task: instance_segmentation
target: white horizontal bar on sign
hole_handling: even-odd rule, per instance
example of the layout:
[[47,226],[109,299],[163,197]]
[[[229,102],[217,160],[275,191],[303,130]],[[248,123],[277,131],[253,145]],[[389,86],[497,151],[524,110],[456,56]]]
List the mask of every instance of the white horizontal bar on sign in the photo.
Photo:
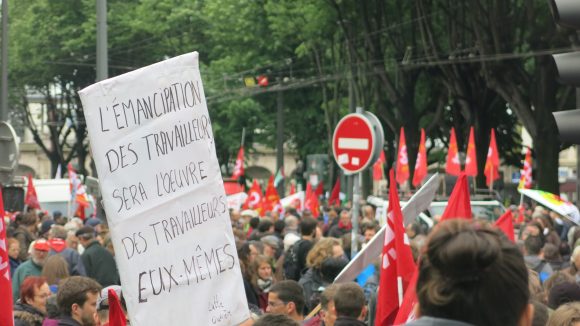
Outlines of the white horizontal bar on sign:
[[366,150],[370,149],[369,148],[369,141],[368,139],[360,138],[339,138],[338,141],[338,148],[341,149]]

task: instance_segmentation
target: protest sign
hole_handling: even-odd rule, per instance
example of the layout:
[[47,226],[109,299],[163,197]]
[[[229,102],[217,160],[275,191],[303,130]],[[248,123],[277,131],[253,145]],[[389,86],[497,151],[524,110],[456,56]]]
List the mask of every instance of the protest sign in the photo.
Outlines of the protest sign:
[[198,53],[194,52],[170,59],[90,86],[79,92],[85,115],[93,157],[100,179],[100,187],[115,250],[118,267],[132,325],[237,325],[249,317],[241,273],[228,211],[225,191],[215,150],[214,138],[199,69]]

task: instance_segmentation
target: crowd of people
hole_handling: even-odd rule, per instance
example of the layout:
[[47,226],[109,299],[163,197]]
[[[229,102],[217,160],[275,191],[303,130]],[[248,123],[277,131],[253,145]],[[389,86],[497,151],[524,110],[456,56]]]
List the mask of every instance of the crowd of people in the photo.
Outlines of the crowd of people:
[[[515,244],[487,221],[454,219],[436,224],[429,230],[424,224],[412,223],[406,227],[406,235],[419,269],[416,290],[418,303],[415,307],[414,321],[408,321],[408,325],[536,325],[565,326],[580,323],[580,228],[553,212],[538,206],[527,210],[522,223],[515,223],[517,237]],[[307,210],[301,212],[288,206],[283,215],[267,211],[262,217],[252,210],[230,210],[230,216],[251,317],[244,325],[374,325],[380,272],[380,258],[353,282],[334,284],[334,280],[352,258],[350,249],[352,233],[351,212],[348,206],[323,207],[321,216],[315,217]],[[124,313],[129,323],[110,237],[106,223],[94,217],[83,220],[76,218],[69,219],[59,212],[30,212],[14,214],[7,227],[7,249],[9,254],[13,291],[15,325],[108,325],[108,290],[113,289],[121,299]],[[374,207],[364,204],[358,214],[359,233],[355,235],[360,247],[365,246],[379,230]],[[520,218],[514,210],[514,222]]]

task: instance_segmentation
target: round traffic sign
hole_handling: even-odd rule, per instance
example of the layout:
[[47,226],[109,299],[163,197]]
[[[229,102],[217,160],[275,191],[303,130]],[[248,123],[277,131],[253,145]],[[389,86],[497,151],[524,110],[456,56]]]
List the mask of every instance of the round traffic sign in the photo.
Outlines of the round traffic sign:
[[375,149],[375,134],[372,123],[365,115],[357,113],[353,113],[347,115],[340,120],[334,132],[332,145],[334,157],[338,165],[348,174],[353,174],[363,170],[372,163],[373,154]]

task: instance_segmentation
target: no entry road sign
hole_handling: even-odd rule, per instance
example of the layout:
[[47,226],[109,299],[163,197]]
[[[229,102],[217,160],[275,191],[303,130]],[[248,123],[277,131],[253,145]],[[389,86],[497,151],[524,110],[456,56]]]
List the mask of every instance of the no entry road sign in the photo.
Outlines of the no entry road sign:
[[359,113],[353,113],[347,115],[340,120],[334,132],[333,139],[333,151],[334,157],[338,165],[348,174],[353,174],[362,171],[369,165],[373,163],[374,155],[377,143],[374,122],[369,119],[365,114]]

